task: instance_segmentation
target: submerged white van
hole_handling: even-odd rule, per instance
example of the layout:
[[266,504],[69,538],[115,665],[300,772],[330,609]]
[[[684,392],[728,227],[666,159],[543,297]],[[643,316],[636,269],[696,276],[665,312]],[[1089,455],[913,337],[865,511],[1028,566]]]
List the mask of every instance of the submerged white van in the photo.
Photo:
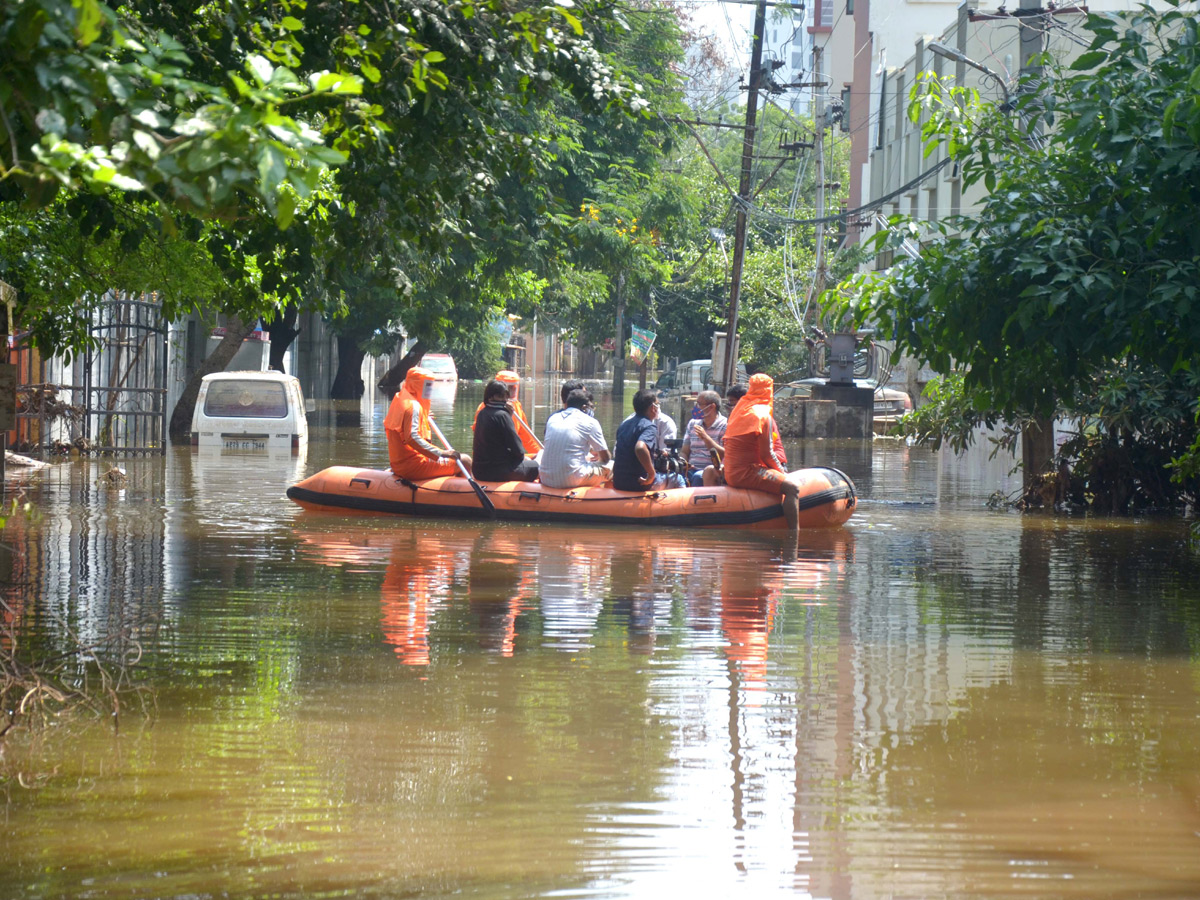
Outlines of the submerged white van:
[[294,453],[307,446],[308,431],[305,403],[298,378],[275,371],[235,371],[209,374],[203,378],[192,419],[191,442],[194,447],[254,451],[290,449]]

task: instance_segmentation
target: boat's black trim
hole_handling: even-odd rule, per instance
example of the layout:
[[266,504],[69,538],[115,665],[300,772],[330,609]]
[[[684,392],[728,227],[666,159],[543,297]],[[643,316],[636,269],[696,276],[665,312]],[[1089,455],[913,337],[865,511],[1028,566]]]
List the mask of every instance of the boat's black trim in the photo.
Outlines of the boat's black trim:
[[[525,508],[515,511],[497,506],[495,518],[508,521],[587,523],[676,527],[715,526],[742,526],[760,523],[783,517],[778,504],[756,509],[721,512],[710,511],[655,517],[637,517],[613,516],[590,512],[559,512]],[[489,517],[480,506],[446,506],[368,497],[318,492],[297,485],[287,488],[287,496],[294,501],[338,509],[435,518],[476,519]],[[854,497],[852,487],[842,485],[800,498],[800,510],[807,510]]]

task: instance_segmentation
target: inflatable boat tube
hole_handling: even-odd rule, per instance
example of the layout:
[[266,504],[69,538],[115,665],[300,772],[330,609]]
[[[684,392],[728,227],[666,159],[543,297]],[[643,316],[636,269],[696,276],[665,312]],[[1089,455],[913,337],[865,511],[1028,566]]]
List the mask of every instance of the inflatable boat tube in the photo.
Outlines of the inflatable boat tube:
[[[419,482],[397,479],[390,471],[336,466],[321,471],[286,489],[289,498],[303,507],[316,510],[336,510],[359,514],[385,514],[440,518],[491,518],[512,521],[702,527],[777,528],[785,527],[779,496],[728,487],[689,488],[644,492],[625,492],[606,487],[558,489],[527,482],[483,483],[496,511],[493,517],[484,509],[468,481],[461,477],[441,477]],[[835,468],[817,467],[790,472],[787,478],[799,486],[800,528],[836,527],[846,522],[856,507],[856,492],[850,478]]]

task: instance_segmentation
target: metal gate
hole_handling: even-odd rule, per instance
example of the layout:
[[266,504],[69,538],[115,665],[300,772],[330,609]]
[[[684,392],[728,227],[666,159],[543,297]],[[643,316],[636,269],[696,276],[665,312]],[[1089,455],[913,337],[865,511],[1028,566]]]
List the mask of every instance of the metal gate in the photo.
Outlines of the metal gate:
[[167,327],[161,316],[161,307],[155,295],[108,292],[92,313],[91,346],[69,360],[58,358],[45,360],[19,336],[10,358],[18,364],[18,411],[15,450],[41,455],[71,451],[114,455],[165,454],[167,421],[166,396],[168,354]]

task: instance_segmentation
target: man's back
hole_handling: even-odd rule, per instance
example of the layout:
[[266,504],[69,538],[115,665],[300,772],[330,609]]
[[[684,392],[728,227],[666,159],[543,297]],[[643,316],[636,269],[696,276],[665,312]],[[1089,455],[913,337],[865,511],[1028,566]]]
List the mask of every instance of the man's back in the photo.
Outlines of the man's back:
[[574,487],[582,483],[580,479],[595,474],[596,465],[588,460],[589,454],[607,453],[608,448],[600,425],[595,419],[579,409],[569,408],[552,414],[547,420],[540,469],[541,482],[552,487]]

